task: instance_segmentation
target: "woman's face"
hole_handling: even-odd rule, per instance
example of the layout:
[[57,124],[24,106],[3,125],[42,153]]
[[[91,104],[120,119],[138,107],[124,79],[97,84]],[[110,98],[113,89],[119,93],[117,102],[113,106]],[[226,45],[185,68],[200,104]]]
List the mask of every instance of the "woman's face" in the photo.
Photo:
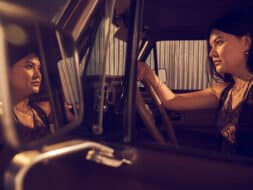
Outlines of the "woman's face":
[[246,36],[239,37],[231,34],[225,33],[219,30],[213,30],[210,35],[209,42],[211,49],[209,53],[217,72],[220,73],[228,73],[234,75],[240,75],[240,73],[245,72],[247,69],[246,63],[247,59],[246,53],[244,52],[248,51],[248,50],[250,46],[250,42],[249,37],[245,35]]
[[10,73],[12,92],[16,94],[14,95],[19,95],[24,97],[25,96],[29,96],[35,93],[39,93],[42,78],[40,70],[40,62],[38,57],[33,54],[30,54],[20,60],[11,67],[11,73]]

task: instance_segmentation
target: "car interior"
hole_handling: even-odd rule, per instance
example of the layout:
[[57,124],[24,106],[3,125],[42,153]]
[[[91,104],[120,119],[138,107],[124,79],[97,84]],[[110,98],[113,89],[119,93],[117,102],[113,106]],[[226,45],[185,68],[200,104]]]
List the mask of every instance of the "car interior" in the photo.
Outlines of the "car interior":
[[[0,63],[0,122],[1,132],[0,169],[1,183],[0,188],[5,190],[54,189],[68,190],[73,189],[109,189],[114,188],[139,190],[146,189],[251,189],[253,173],[253,161],[251,157],[221,153],[218,146],[216,121],[217,109],[186,111],[166,110],[151,85],[137,81],[137,65],[138,61],[147,63],[163,81],[167,85],[176,93],[192,92],[206,88],[212,81],[206,76],[208,60],[207,55],[208,48],[207,35],[208,27],[214,20],[230,10],[253,8],[253,0],[238,1],[234,0],[215,1],[185,0],[172,1],[162,0],[153,1],[149,0],[61,0],[56,2],[48,1],[0,1],[0,52],[2,59]],[[19,37],[32,38],[36,43],[41,63],[42,83],[40,92],[31,98],[42,107],[49,104],[53,121],[50,128],[53,134],[28,142],[24,141],[18,133],[13,118],[13,106],[10,82],[8,49],[6,45],[11,40],[19,41]]]

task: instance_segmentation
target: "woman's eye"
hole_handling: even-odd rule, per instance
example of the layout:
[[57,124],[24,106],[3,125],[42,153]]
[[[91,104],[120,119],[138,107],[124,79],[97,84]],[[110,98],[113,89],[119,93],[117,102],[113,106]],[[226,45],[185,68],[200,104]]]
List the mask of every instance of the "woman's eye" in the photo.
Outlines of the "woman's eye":
[[33,64],[31,63],[29,63],[25,65],[25,68],[28,69],[33,69]]
[[218,38],[215,42],[216,45],[222,45],[223,44],[223,40],[219,39]]

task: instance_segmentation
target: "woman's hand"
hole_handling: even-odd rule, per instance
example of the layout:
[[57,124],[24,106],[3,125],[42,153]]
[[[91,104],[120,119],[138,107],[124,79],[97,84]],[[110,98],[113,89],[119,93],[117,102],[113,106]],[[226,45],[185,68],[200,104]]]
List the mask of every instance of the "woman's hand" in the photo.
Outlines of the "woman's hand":
[[138,62],[137,69],[137,80],[139,81],[143,81],[147,80],[147,78],[152,72],[151,68],[145,63],[143,62]]

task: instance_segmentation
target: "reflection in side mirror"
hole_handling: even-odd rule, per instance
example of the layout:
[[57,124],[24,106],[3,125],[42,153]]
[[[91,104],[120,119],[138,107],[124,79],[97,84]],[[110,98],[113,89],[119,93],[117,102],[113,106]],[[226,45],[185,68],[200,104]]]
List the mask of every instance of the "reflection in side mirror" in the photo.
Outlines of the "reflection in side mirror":
[[[3,33],[0,43],[2,56],[0,67],[2,77],[0,89],[0,113],[1,125],[4,130],[4,135],[6,139],[12,146],[19,147],[30,147],[36,145],[38,146],[46,143],[50,139],[71,129],[81,123],[83,111],[82,95],[78,64],[78,58],[74,42],[71,36],[57,29],[51,25],[37,20],[16,18],[5,16],[1,16],[0,21],[0,27]],[[6,94],[9,94],[9,98],[6,102]],[[11,137],[7,134],[14,134]]]

